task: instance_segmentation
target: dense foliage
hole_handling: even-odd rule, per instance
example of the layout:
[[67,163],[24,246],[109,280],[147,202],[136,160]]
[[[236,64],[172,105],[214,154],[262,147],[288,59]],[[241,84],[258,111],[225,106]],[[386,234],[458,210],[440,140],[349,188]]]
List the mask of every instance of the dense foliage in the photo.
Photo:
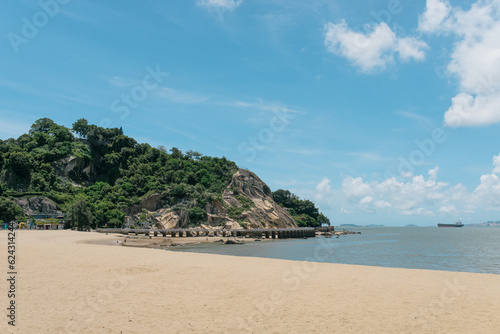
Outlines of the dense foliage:
[[23,211],[18,205],[8,199],[0,197],[0,224],[4,222],[9,222],[16,219],[16,217],[22,215]]
[[71,205],[69,209],[67,214],[67,218],[71,226],[74,226],[81,230],[84,228],[92,225],[93,216],[89,206],[85,200],[78,200]]
[[[28,133],[22,135],[17,139],[0,140],[0,220],[7,221],[18,219],[23,215],[22,209],[12,200],[16,197],[45,196],[53,200],[61,211],[66,212],[71,226],[82,228],[89,225],[93,227],[118,227],[122,225],[126,215],[145,198],[154,193],[159,194],[167,207],[187,213],[191,224],[199,224],[207,220],[206,204],[217,200],[222,200],[222,195],[237,168],[235,163],[224,158],[209,157],[193,151],[182,152],[174,147],[168,151],[163,147],[154,148],[147,144],[138,143],[132,138],[126,136],[121,128],[104,128],[90,124],[83,118],[73,123],[72,129],[59,125],[46,117],[35,121]],[[300,226],[316,226],[330,222],[309,200],[302,200],[288,191],[279,190],[274,193],[274,201],[287,208]],[[229,216],[235,220],[254,203],[243,196],[236,194],[238,199],[243,205],[237,208],[229,207]],[[142,221],[151,221],[151,217],[144,213],[139,216]]]
[[273,192],[273,198],[276,203],[287,209],[299,226],[300,227],[314,227],[324,225],[330,225],[329,219],[321,213],[319,211],[314,204],[314,203],[309,200],[302,200],[296,195],[287,190],[278,189],[280,190]]
[[[204,156],[197,152],[189,151],[185,153],[174,147],[168,153],[164,147],[154,148],[147,144],[139,144],[132,138],[125,136],[121,128],[104,128],[89,124],[84,118],[74,122],[72,129],[59,125],[46,117],[35,122],[28,133],[21,136],[17,139],[0,140],[0,195],[4,204],[9,200],[4,197],[36,195],[43,195],[55,201],[61,210],[71,213],[75,208],[74,203],[78,202],[82,211],[81,203],[86,203],[91,214],[90,226],[121,226],[127,209],[140,203],[143,198],[153,193],[159,193],[168,204],[187,211],[193,222],[200,222],[207,217],[204,209],[207,202],[220,198],[237,168],[235,163],[224,158],[216,158]],[[71,157],[73,168],[67,168]]]

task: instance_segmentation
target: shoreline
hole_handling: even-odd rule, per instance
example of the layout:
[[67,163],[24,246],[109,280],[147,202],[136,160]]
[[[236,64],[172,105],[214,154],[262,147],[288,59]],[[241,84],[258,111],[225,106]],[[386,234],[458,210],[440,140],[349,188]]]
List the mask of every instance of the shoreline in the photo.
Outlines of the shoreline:
[[[154,333],[395,333],[496,333],[500,325],[500,319],[496,314],[500,301],[500,275],[373,267],[364,266],[179,252],[156,252],[149,248],[103,246],[117,240],[116,236],[94,233],[67,231],[21,231],[18,235],[18,269],[19,273],[18,322],[15,328],[7,327],[5,319],[0,325],[2,333],[50,332],[59,333]],[[0,232],[0,243],[6,244],[7,233]],[[6,294],[2,294],[1,303],[6,306]],[[2,280],[1,289],[5,292],[7,282]]]
[[92,231],[94,232],[80,232],[83,233],[92,233],[103,234],[110,237],[109,239],[99,240],[92,240],[86,241],[86,243],[103,245],[144,248],[151,248],[153,249],[165,247],[176,247],[188,245],[205,244],[210,244],[226,242],[228,240],[234,240],[241,243],[268,242],[276,241],[278,240],[237,237],[208,236],[186,237],[177,237],[173,238],[169,236],[165,237],[159,236],[125,235],[116,233],[102,233]]
[[[211,244],[218,243],[223,244],[229,241],[234,241],[239,244],[258,242],[275,242],[284,239],[273,239],[249,237],[243,237],[221,236],[217,235],[209,236],[184,237],[158,236],[127,235],[118,233],[108,233],[92,231],[84,233],[98,233],[114,237],[108,240],[90,241],[87,243],[104,245],[130,247],[144,248],[161,249],[167,249],[170,247],[175,247],[188,246],[200,244]],[[358,232],[343,230],[344,231],[324,232],[316,232],[316,238],[326,237],[327,238],[344,236],[352,234],[362,234]]]

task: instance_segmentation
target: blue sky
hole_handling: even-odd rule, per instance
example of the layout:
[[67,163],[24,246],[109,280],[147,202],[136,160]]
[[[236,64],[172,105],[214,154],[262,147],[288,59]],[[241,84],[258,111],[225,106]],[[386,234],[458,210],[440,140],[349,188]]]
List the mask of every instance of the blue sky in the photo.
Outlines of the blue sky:
[[433,225],[462,218],[466,223],[500,219],[500,149],[499,140],[500,66],[500,1],[414,1],[254,0],[98,1],[60,0],[22,1],[0,3],[1,40],[0,45],[0,139],[20,136],[37,118],[48,117],[68,127],[80,117],[102,126],[122,127],[127,135],[154,146],[177,147],[184,151],[191,149],[212,156],[224,156],[257,173],[273,190],[285,188],[314,201],[335,224]]

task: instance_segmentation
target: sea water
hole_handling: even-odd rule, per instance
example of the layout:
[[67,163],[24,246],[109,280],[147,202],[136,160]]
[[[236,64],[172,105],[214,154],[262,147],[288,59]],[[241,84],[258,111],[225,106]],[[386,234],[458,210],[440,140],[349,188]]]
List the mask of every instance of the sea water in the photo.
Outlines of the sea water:
[[500,274],[500,228],[474,228],[470,227],[456,228],[421,227],[367,227],[365,228],[350,228],[349,230],[362,233],[330,238],[291,239],[256,242],[250,242],[243,245],[225,245],[218,243],[176,247],[174,251],[182,251],[242,256],[272,258],[289,260],[310,261],[400,268]]

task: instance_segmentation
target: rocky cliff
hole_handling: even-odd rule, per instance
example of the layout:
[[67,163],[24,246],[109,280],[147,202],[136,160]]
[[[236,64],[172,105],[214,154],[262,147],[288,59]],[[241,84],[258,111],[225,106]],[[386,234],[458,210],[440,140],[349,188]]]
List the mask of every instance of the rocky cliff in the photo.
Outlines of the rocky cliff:
[[[255,174],[247,170],[239,169],[233,176],[231,182],[222,196],[222,201],[214,201],[206,205],[205,210],[207,214],[207,225],[211,227],[224,226],[230,228],[294,228],[298,227],[293,219],[284,209],[274,202],[270,188]],[[162,203],[160,194],[153,194],[144,199],[141,205],[131,208],[130,212],[132,220],[138,221],[140,213],[144,213],[143,209],[147,210],[152,224],[160,228],[182,228],[190,226],[189,216],[185,211],[172,209],[167,207],[160,208]]]
[[56,214],[61,212],[57,210],[56,203],[46,197],[42,196],[32,196],[34,197],[17,198],[13,200],[21,207],[26,215],[31,215],[35,213],[43,213]]
[[231,220],[236,220],[249,228],[295,228],[298,226],[293,219],[284,209],[274,202],[270,188],[255,174],[245,169],[239,169],[233,176],[232,181],[225,192],[223,196],[225,206],[229,208],[238,209],[244,208],[243,212],[236,217],[234,214]]

